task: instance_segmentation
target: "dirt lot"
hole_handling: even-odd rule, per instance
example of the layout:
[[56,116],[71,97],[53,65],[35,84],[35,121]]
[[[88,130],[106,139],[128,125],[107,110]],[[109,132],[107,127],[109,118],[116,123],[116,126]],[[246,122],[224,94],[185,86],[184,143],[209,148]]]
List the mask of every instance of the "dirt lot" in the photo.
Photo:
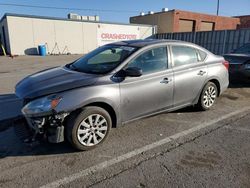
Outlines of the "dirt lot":
[[[250,84],[237,84],[231,86],[218,100],[214,108],[206,112],[197,111],[193,108],[188,108],[174,112],[162,114],[134,122],[122,127],[112,130],[110,136],[102,146],[88,152],[76,152],[67,143],[57,144],[38,143],[31,145],[24,144],[16,137],[13,126],[0,132],[0,187],[35,187],[39,186],[52,187],[129,187],[250,187],[250,136]],[[65,64],[78,58],[80,56],[50,56],[45,58],[39,57],[19,57],[13,60],[0,57],[0,79],[0,117],[13,116],[20,112],[21,104],[13,95],[14,87],[17,81],[29,74],[46,68]]]

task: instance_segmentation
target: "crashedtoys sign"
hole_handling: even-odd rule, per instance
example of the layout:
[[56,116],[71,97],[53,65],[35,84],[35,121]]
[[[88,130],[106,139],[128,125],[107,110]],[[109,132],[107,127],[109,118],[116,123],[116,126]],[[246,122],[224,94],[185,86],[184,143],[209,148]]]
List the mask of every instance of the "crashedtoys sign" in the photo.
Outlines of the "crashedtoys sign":
[[100,24],[98,27],[97,32],[98,46],[101,46],[110,43],[118,41],[127,40],[133,40],[140,39],[139,31],[139,27],[135,26],[123,25],[125,26],[120,26],[108,24]]

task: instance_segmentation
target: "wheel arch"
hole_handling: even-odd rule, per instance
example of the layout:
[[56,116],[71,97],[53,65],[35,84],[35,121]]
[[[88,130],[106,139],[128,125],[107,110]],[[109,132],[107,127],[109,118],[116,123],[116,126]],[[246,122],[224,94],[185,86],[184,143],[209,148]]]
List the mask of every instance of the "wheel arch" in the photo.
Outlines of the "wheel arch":
[[218,91],[217,96],[219,96],[221,91],[220,81],[219,83],[218,79],[213,78],[213,79],[208,80],[204,86],[209,82],[211,82],[215,84],[217,88]]
[[92,103],[85,104],[85,105],[78,108],[72,111],[68,117],[71,116],[76,116],[80,113],[82,112],[85,107],[93,106],[102,108],[108,112],[111,118],[112,122],[112,127],[114,128],[118,126],[119,122],[117,113],[116,113],[114,108],[109,104],[105,102],[90,102]]
[[221,91],[221,88],[219,80],[216,78],[211,78],[207,80],[206,80],[203,85],[203,86],[200,91],[196,98],[195,99],[193,103],[193,104],[197,104],[199,100],[201,93],[203,89],[209,81],[210,82],[211,82],[215,84],[217,88],[218,91],[217,96],[219,96]]
[[86,105],[83,107],[82,106],[82,110],[83,108],[89,106],[94,106],[102,108],[108,112],[111,118],[112,122],[112,126],[113,128],[117,127],[118,122],[117,121],[117,115],[114,109],[110,104],[103,102],[92,102],[94,103],[90,103]]

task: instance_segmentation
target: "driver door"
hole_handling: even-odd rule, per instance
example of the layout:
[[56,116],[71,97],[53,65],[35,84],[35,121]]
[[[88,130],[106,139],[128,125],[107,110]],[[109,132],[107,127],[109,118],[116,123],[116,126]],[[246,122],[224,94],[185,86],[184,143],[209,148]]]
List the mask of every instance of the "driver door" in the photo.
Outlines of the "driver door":
[[120,83],[121,107],[122,121],[125,122],[147,115],[169,108],[173,107],[173,74],[172,69],[168,69],[168,50],[166,46],[162,46],[155,48],[151,49],[144,52],[138,56],[128,64],[126,68],[131,67],[137,67],[142,69],[142,76],[138,77],[126,77],[124,81]]

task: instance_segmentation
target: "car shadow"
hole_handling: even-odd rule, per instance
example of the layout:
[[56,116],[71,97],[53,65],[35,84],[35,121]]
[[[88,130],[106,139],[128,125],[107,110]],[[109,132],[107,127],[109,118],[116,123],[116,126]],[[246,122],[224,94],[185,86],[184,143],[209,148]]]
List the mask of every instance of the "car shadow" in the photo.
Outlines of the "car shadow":
[[242,75],[238,74],[229,74],[229,79],[230,85],[229,83],[229,88],[250,88],[250,78],[243,77]]
[[243,80],[245,81],[235,80],[233,81],[231,81],[229,85],[229,88],[250,88],[250,80],[247,81]]
[[24,118],[21,114],[21,109],[24,102],[18,98],[15,94],[11,93],[9,94],[4,94],[0,95],[0,159],[10,156],[21,156],[44,155],[49,155],[76,152],[67,142],[58,144],[51,144],[44,142],[38,142],[38,141],[31,143],[23,143],[24,138],[20,138],[20,134],[26,134],[19,131],[19,136],[17,133],[17,127],[25,126],[24,123],[25,123]]
[[18,157],[42,155],[55,155],[69,153],[73,153],[78,152],[67,142],[65,142],[57,144],[53,144],[49,143],[44,140],[36,141],[28,143],[25,143],[24,140],[19,138],[16,133],[15,126],[25,126],[22,124],[17,124],[17,125],[10,127],[4,131],[0,132],[0,159],[2,159],[8,157]]
[[197,107],[195,106],[189,106],[175,111],[169,113],[189,113],[200,112],[204,112]]
[[6,94],[0,95],[0,132],[3,131],[7,128],[12,125],[13,121],[21,116],[21,110],[23,102],[14,94],[12,93],[8,94]]

